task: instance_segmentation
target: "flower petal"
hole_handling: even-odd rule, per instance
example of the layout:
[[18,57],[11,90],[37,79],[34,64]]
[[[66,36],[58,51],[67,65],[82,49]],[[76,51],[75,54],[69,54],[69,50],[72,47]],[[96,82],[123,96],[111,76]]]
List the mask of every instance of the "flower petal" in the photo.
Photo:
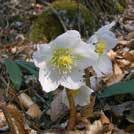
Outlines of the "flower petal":
[[62,103],[69,107],[68,98],[66,93],[66,89],[64,88],[62,91]]
[[50,59],[52,54],[50,46],[47,44],[42,44],[38,46],[37,51],[33,53],[33,60],[36,66],[40,68],[45,68],[46,64]]
[[116,37],[112,37],[115,35],[111,36],[110,33],[112,32],[108,31],[110,32],[107,31],[107,32],[100,36],[98,36],[99,41],[100,40],[104,40],[106,42],[107,46],[106,51],[107,51],[113,48],[117,45],[117,41]]
[[47,92],[53,91],[56,90],[56,87],[57,89],[60,83],[59,82],[59,76],[57,72],[58,71],[56,71],[49,69],[40,69],[39,72],[39,80],[44,91]]
[[105,31],[108,31],[116,24],[114,20],[113,22],[112,22],[109,24],[103,26],[96,32],[101,33]]
[[98,44],[96,43],[102,40],[104,40],[106,42],[107,46],[106,52],[107,51],[115,47],[117,43],[117,40],[115,34],[111,31],[110,30],[115,24],[115,22],[113,22],[109,24],[102,27],[96,32],[95,33],[95,34],[90,37],[88,41],[88,44],[92,44],[93,45]]
[[75,55],[79,55],[83,57],[89,57],[90,53],[89,55],[90,48],[88,44],[82,41],[81,42],[80,41],[78,45],[77,43],[77,45],[73,50],[73,54]]
[[96,35],[96,33],[90,37],[87,42],[89,44],[95,45],[98,41],[98,39]]
[[84,106],[89,104],[90,102],[90,96],[93,91],[93,90],[88,87],[85,85],[84,85],[80,87],[79,95],[75,97],[75,101],[76,105]]
[[108,56],[105,54],[106,55],[102,55],[98,60],[98,61],[93,67],[97,75],[97,77],[101,77],[105,75],[106,74],[112,73],[112,63]]
[[89,44],[87,44],[82,41],[81,42],[78,46],[78,47],[75,48],[73,52],[74,56],[75,54],[77,58],[77,55],[80,55],[81,58],[77,60],[76,61],[77,66],[81,69],[84,69],[96,63],[96,62],[98,58],[98,54],[94,52],[93,48],[90,47]]
[[83,83],[83,71],[85,70],[81,70],[77,68],[73,69],[70,73],[65,75],[62,77],[60,82],[62,86],[63,86],[69,89],[75,89],[73,90],[80,88],[80,87]]
[[75,30],[68,30],[68,31],[64,33],[59,36],[54,40],[51,42],[52,47],[55,48],[72,48],[76,46],[81,40],[81,38],[79,32]]
[[[81,89],[77,89],[80,90],[77,92],[79,92],[78,96],[74,97],[75,105],[85,106],[86,105],[90,103],[90,96],[93,91],[93,90],[86,86],[87,85],[83,85],[79,88]],[[65,88],[62,92],[62,103],[69,107],[68,99],[67,96]]]

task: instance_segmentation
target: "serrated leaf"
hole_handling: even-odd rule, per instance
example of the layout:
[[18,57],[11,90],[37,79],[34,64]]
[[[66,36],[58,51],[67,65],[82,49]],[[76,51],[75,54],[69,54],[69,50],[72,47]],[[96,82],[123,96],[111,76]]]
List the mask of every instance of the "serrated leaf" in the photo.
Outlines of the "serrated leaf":
[[16,89],[20,89],[22,82],[22,73],[20,69],[17,64],[13,61],[9,59],[5,59],[4,62],[4,63],[6,66],[7,71],[9,75],[10,80],[11,80],[14,85]]
[[17,64],[21,67],[25,69],[31,73],[33,75],[38,78],[38,70],[37,69],[32,62],[20,61],[16,61]]
[[134,94],[134,79],[132,80],[126,81],[118,83],[108,87],[104,88],[99,96],[100,97],[109,97],[114,95],[123,94],[128,94],[126,93]]

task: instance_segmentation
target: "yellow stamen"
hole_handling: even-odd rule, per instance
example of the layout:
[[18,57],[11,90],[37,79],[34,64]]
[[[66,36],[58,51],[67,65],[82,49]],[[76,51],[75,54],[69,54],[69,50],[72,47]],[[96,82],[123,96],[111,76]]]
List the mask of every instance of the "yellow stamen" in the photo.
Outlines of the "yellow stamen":
[[101,55],[105,52],[106,48],[106,42],[102,40],[103,41],[99,41],[96,46],[96,50],[95,51],[100,55]]
[[53,56],[51,60],[51,64],[62,72],[66,72],[71,70],[74,63],[74,57],[72,55],[72,51],[70,49],[66,48],[59,48],[55,50],[53,54]]
[[73,64],[73,60],[71,56],[69,55],[65,56],[61,56],[59,59],[59,62],[60,66],[72,65]]

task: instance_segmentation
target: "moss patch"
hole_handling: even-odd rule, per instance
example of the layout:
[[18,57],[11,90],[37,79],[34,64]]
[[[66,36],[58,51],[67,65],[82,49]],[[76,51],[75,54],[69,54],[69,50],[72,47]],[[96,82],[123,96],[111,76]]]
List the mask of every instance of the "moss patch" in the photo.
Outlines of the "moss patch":
[[[79,8],[80,14],[79,19],[78,16],[78,6],[76,2],[72,1],[62,0],[64,1],[57,1],[52,4],[52,5],[57,11],[60,17],[61,17],[65,24],[68,30],[69,29],[74,29],[78,30],[80,25],[80,29],[81,33],[84,37],[94,30],[95,26],[94,18],[90,11],[83,5],[80,4]],[[32,39],[34,41],[44,40],[46,39],[49,41],[53,39],[58,35],[64,32],[64,30],[56,15],[52,12],[52,11],[49,7],[40,15],[39,15],[35,22],[33,24],[30,34],[30,39]]]

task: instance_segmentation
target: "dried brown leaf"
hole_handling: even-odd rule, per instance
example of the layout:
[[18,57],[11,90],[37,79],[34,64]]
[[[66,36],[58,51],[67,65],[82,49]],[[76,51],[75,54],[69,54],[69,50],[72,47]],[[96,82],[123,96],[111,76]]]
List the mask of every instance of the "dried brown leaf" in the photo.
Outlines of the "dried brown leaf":
[[26,109],[30,108],[30,106],[34,104],[34,103],[30,97],[26,94],[25,93],[21,93],[18,97],[19,101]]
[[118,61],[117,59],[117,62],[120,68],[124,70],[126,70],[131,67],[131,63],[127,60],[123,59],[119,59]]
[[9,121],[11,124],[11,129],[10,127],[11,131],[11,134],[25,134],[28,132],[25,130],[24,123],[24,118],[22,114],[17,108],[15,105],[11,104],[10,103],[7,107],[8,115],[9,113],[10,121]]
[[101,114],[100,121],[101,121],[103,125],[109,125],[110,123],[110,121],[106,115],[102,112]]
[[5,118],[4,114],[0,109],[0,129],[6,126],[7,126],[6,118]]
[[123,53],[125,54],[123,55],[125,59],[129,60],[129,61],[134,63],[134,52],[130,53],[131,52],[125,52],[127,53]]
[[128,40],[134,39],[134,31],[133,31],[129,33],[128,32],[127,39]]
[[41,115],[42,112],[37,104],[33,104],[33,106],[32,104],[26,113],[27,113],[30,117],[39,119]]
[[112,50],[111,49],[108,53],[109,58],[113,61],[114,61],[117,55],[117,53]]
[[95,121],[91,126],[90,124],[89,129],[86,133],[89,134],[103,134],[103,125],[101,121],[99,120]]
[[102,80],[106,83],[107,86],[109,86],[116,83],[120,82],[123,78],[125,74],[123,72],[117,63],[116,62],[113,66],[113,74],[108,76]]

